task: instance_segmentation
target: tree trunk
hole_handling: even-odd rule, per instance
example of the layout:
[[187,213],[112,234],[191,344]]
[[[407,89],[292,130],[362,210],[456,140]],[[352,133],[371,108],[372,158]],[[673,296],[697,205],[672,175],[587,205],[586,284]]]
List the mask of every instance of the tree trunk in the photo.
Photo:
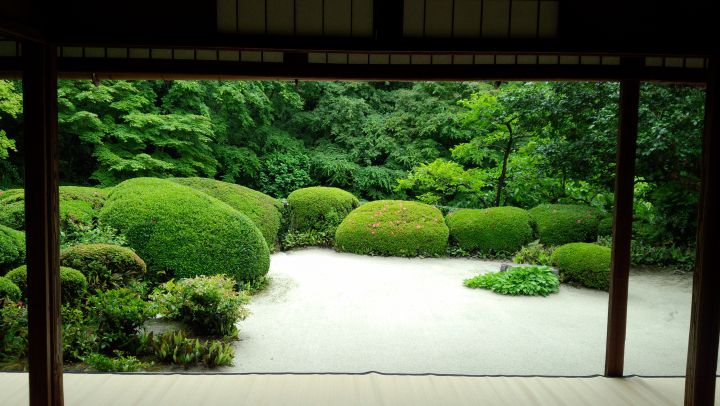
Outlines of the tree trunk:
[[502,192],[503,188],[504,189],[506,177],[508,160],[513,146],[513,137],[512,126],[509,124],[505,124],[509,134],[508,141],[504,152],[503,161],[501,172],[498,180],[496,197],[494,206],[499,208]]

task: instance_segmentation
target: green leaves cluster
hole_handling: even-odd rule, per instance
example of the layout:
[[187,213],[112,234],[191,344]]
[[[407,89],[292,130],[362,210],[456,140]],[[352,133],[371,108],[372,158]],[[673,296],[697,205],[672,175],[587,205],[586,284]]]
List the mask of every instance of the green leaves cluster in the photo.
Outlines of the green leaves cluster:
[[499,272],[482,274],[464,281],[464,285],[470,288],[480,288],[490,290],[496,293],[507,295],[546,296],[552,293],[557,293],[559,289],[559,279],[548,266],[526,266],[524,267],[515,267],[503,272]]

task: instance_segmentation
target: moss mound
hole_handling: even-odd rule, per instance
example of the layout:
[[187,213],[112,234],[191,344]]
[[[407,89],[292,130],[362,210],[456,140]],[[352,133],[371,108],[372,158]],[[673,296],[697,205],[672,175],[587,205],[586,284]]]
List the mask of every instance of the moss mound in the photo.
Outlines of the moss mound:
[[275,199],[265,194],[243,186],[211,179],[195,177],[191,178],[178,178],[168,179],[174,182],[203,192],[225,203],[249,217],[252,222],[260,229],[269,247],[274,247],[278,241],[278,234],[281,224],[281,214],[282,204]]
[[600,246],[595,244],[587,243],[570,243],[558,247],[553,253],[551,259],[553,265],[558,267],[564,280],[576,282],[586,287],[603,290],[609,290],[609,283],[611,252],[610,248]]
[[[61,297],[62,304],[76,304],[86,295],[88,287],[88,282],[84,275],[78,270],[67,267],[60,267]],[[20,290],[23,297],[27,297],[27,267],[23,265],[7,273],[6,278],[14,283]]]
[[352,211],[342,222],[336,231],[335,242],[337,250],[361,254],[372,254],[394,256],[413,256],[424,255],[433,256],[445,254],[449,232],[440,211],[436,208],[422,203],[396,200],[381,200],[368,203]]
[[80,244],[68,248],[62,252],[60,257],[61,265],[81,271],[87,279],[90,291],[111,289],[125,286],[129,283],[143,278],[147,270],[145,262],[134,252],[130,248],[109,244]]
[[[104,203],[107,197],[107,191],[97,188],[73,186],[60,186],[60,225],[63,230],[74,225],[90,225],[97,213]],[[0,193],[0,224],[19,230],[24,229],[25,225],[24,212],[24,191],[20,189],[11,189]]]
[[526,210],[514,207],[496,207],[485,209],[462,209],[449,214],[446,218],[451,240],[464,250],[470,252],[479,252],[489,254],[505,253],[510,254],[517,252],[523,246],[532,240],[533,234],[530,216]]
[[26,253],[25,248],[25,236],[24,232],[15,230],[5,226],[0,225],[0,276],[8,270],[13,268],[23,263],[25,260]]
[[0,302],[6,299],[13,302],[16,302],[20,300],[22,296],[21,291],[16,284],[15,285],[12,281],[5,277],[0,276]]
[[352,194],[339,188],[329,187],[309,187],[296,190],[289,194],[287,198],[289,209],[289,231],[294,232],[302,232],[314,230],[319,231],[328,227],[337,227],[350,212],[359,206],[359,200]]
[[134,178],[121,183],[114,188],[98,217],[102,223],[115,228],[125,235],[129,244],[146,262],[150,273],[160,279],[175,276],[180,278],[204,275],[225,274],[240,282],[251,281],[266,274],[269,268],[269,250],[261,232],[248,217],[224,203],[202,192],[167,180],[152,178]]
[[597,231],[599,218],[601,213],[596,209],[588,206],[576,205],[552,204],[543,204],[534,208],[529,211],[530,215],[537,226],[540,242],[546,245],[560,245],[573,242],[586,242],[595,241],[597,237]]

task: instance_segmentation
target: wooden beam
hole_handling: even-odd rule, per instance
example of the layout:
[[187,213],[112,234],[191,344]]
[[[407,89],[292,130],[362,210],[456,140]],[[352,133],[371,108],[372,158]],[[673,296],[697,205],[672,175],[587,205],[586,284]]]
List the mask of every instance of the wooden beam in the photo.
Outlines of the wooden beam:
[[23,42],[24,69],[23,74],[23,97],[25,136],[25,207],[28,283],[29,357],[29,378],[30,404],[34,406],[63,405],[62,358],[60,320],[59,241],[59,208],[57,114],[57,91],[56,46],[27,42]]
[[630,247],[632,231],[634,172],[637,132],[638,128],[639,86],[638,80],[623,80],[620,85],[620,120],[617,140],[615,194],[609,300],[605,371],[605,376],[618,377],[623,375],[626,328],[630,255]]
[[701,176],[702,180],[697,240],[696,263],[694,274],[685,391],[685,405],[714,405],[720,322],[720,262],[718,255],[720,251],[720,223],[717,211],[719,202],[718,195],[720,188],[720,65],[720,57],[711,60],[709,81],[707,87],[705,110],[705,125],[703,141]]

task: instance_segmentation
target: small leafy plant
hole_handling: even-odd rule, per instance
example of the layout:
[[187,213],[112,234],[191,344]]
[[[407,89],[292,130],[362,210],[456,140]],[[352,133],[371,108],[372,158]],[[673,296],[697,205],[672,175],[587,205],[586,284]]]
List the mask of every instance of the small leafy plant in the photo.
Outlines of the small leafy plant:
[[470,288],[478,288],[487,289],[499,294],[510,295],[545,296],[559,291],[559,279],[548,266],[527,266],[512,268],[504,272],[482,274],[464,281],[464,285]]
[[189,338],[181,331],[174,332],[170,331],[156,337],[151,333],[146,336],[145,344],[146,348],[145,352],[154,355],[158,362],[180,365],[187,369],[200,363],[209,368],[213,368],[232,365],[234,355],[234,351],[231,345],[220,340],[209,340],[205,341]]
[[526,264],[550,266],[551,264],[551,256],[554,249],[553,247],[547,247],[537,241],[535,241],[521,248],[513,257],[513,262],[520,264]]
[[143,362],[133,356],[124,356],[121,352],[116,352],[114,357],[109,357],[105,355],[97,353],[93,353],[87,356],[82,360],[91,368],[99,372],[132,372],[149,367],[151,364]]
[[88,306],[91,321],[95,323],[97,327],[96,333],[99,347],[102,352],[109,352],[115,349],[126,349],[132,347],[136,340],[136,335],[143,324],[152,314],[149,304],[141,299],[138,293],[126,288],[121,288],[98,293],[88,299]]

